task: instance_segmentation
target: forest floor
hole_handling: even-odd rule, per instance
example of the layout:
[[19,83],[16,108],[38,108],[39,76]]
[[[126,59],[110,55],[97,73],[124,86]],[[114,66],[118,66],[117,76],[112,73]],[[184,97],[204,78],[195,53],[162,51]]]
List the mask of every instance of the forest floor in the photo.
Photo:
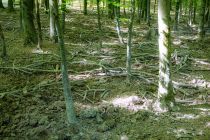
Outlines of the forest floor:
[[[0,61],[0,139],[21,139],[84,140],[113,140],[170,139],[201,139],[206,140],[210,138],[210,99],[209,95],[210,89],[210,38],[208,33],[202,43],[196,37],[196,29],[190,29],[181,22],[180,32],[172,32],[173,47],[175,51],[172,62],[172,75],[177,104],[180,108],[169,113],[157,114],[151,110],[152,102],[157,98],[158,70],[158,51],[157,36],[155,36],[156,21],[154,20],[151,37],[148,42],[145,36],[149,30],[145,23],[139,25],[135,22],[132,52],[132,79],[129,84],[126,80],[125,68],[126,54],[126,47],[119,43],[114,22],[106,17],[102,18],[103,27],[102,44],[102,48],[100,45],[100,34],[97,29],[97,19],[95,13],[89,13],[86,17],[79,11],[70,10],[72,11],[67,13],[66,21],[65,40],[65,46],[67,51],[69,74],[70,74],[71,88],[74,98],[77,117],[81,127],[78,133],[69,128],[66,121],[65,104],[62,88],[60,72],[60,61],[58,45],[52,43],[49,37],[49,24],[48,15],[44,13],[41,14],[43,35],[44,39],[43,48],[43,52],[35,52],[36,45],[24,45],[23,36],[19,30],[19,14],[18,10],[13,13],[9,13],[5,10],[0,10],[0,21],[3,27],[8,53],[8,62]],[[126,38],[127,24],[123,21],[122,26],[123,37]]]

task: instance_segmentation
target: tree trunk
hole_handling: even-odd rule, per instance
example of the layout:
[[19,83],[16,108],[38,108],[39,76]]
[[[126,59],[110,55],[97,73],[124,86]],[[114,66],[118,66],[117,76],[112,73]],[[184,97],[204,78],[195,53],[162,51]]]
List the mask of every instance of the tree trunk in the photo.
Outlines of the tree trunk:
[[[67,116],[68,123],[72,124],[76,124],[77,122],[74,107],[72,93],[70,87],[69,79],[68,77],[68,73],[66,57],[66,52],[64,44],[63,34],[61,30],[61,27],[59,22],[58,7],[58,2],[57,0],[53,0],[52,3],[54,8],[55,22],[56,27],[58,32],[59,43],[61,59],[62,77],[63,86],[64,90],[64,95],[66,104],[66,108]],[[62,20],[61,20],[62,22],[64,21]]]
[[61,21],[62,19],[61,26],[62,32],[64,35],[65,29],[65,24],[66,10],[66,0],[62,0],[61,10],[62,16]]
[[175,18],[174,30],[177,31],[178,29],[179,20],[180,8],[180,0],[176,0],[176,5]]
[[108,8],[107,6],[108,10],[108,17],[112,19],[114,18],[114,8],[113,1],[111,0],[106,1],[108,2]]
[[5,39],[3,32],[3,30],[1,24],[0,25],[0,37],[2,41],[1,40],[2,44],[2,55],[1,56],[3,60],[6,60],[7,56],[6,48]]
[[116,10],[115,8],[114,15],[115,13],[115,18],[116,28],[119,40],[121,44],[125,44],[123,38],[121,34],[120,23],[118,15]]
[[131,0],[131,13],[129,21],[128,33],[127,48],[127,55],[126,66],[127,76],[127,80],[130,81],[131,73],[131,52],[132,40],[133,24],[135,13],[135,0]]
[[85,11],[83,11],[85,16],[86,14],[87,16],[87,0],[84,0],[84,8],[83,6],[84,10]]
[[147,23],[150,27],[150,0],[147,0]]
[[57,31],[55,27],[55,18],[53,14],[55,9],[54,5],[53,4],[53,0],[50,0],[49,3],[50,17],[50,36],[51,40],[53,40],[56,44],[58,42]]
[[0,8],[1,8],[5,9],[4,8],[2,1],[3,0],[0,0]]
[[199,31],[199,36],[200,40],[202,40],[205,34],[204,26],[205,22],[205,12],[206,4],[206,0],[201,0],[200,14],[200,18]]
[[40,16],[40,12],[39,7],[40,9],[39,4],[40,6],[39,0],[34,1],[36,2],[36,16],[38,31],[38,41],[37,48],[40,49],[41,49],[42,43],[42,34],[41,27]]
[[188,23],[191,27],[193,19],[193,0],[190,0],[189,3],[189,13],[188,17],[189,15],[188,19]]
[[98,25],[99,31],[103,30],[101,28],[101,22],[100,9],[100,0],[97,0],[97,13]]
[[171,51],[170,29],[170,4],[169,0],[159,0],[158,5],[158,21],[159,41],[159,83],[158,94],[158,98],[155,104],[154,105],[154,110],[158,111],[159,112],[165,112],[171,109],[174,105],[174,98],[172,86],[171,75],[170,65],[171,65],[170,61]]
[[102,33],[101,20],[100,7],[100,0],[97,0],[97,14],[98,24],[99,34],[100,34],[99,39],[100,49],[102,46]]
[[13,0],[8,0],[8,9],[10,12],[14,11]]
[[196,17],[197,5],[197,0],[193,0],[193,22],[195,25],[196,21]]
[[37,43],[37,37],[35,28],[33,20],[34,20],[33,9],[34,5],[33,0],[22,0],[23,2],[23,7],[22,7],[23,9],[22,13],[23,17],[21,18],[23,18],[23,22],[25,37],[25,44],[34,43],[34,44]]

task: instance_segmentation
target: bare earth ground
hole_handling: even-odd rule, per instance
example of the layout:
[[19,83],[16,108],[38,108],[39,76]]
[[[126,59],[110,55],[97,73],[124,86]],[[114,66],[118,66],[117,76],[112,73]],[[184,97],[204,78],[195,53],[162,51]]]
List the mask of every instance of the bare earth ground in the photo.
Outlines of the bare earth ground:
[[[130,84],[126,83],[125,70],[126,47],[119,44],[115,28],[114,22],[104,17],[102,18],[103,28],[103,45],[100,49],[99,42],[99,33],[97,30],[97,21],[94,13],[85,16],[79,11],[71,11],[67,13],[65,39],[65,43],[68,54],[68,61],[72,92],[73,92],[77,116],[80,123],[81,130],[78,132],[68,127],[66,122],[65,105],[62,89],[60,71],[60,62],[58,46],[52,43],[49,37],[48,15],[44,13],[41,14],[43,34],[44,38],[43,52],[38,53],[34,51],[35,46],[32,45],[28,46],[23,46],[23,36],[19,31],[19,13],[17,9],[15,13],[9,13],[5,10],[0,10],[0,21],[3,26],[8,52],[9,58],[7,62],[0,61],[0,139],[21,139],[84,140],[114,140],[167,139],[201,139],[206,140],[210,138],[210,108],[209,101],[210,75],[209,34],[203,43],[196,41],[196,29],[188,30],[181,22],[180,32],[173,32],[173,46],[177,53],[174,53],[173,60],[173,72],[174,89],[179,108],[172,113],[158,114],[151,111],[152,102],[157,96],[158,56],[156,35],[152,34],[152,39],[148,41],[144,37],[148,29],[144,23],[141,25],[135,24],[132,52],[132,68],[133,76]],[[122,29],[124,37],[126,37],[126,21]],[[154,29],[156,24],[154,19]]]

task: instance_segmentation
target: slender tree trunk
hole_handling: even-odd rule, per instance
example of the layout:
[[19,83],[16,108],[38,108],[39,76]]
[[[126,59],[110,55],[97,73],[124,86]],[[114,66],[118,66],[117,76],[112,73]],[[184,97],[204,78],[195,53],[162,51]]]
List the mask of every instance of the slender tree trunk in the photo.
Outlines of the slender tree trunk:
[[174,98],[172,86],[171,77],[171,71],[170,67],[171,63],[170,64],[171,49],[170,30],[170,4],[169,0],[159,0],[158,5],[158,20],[159,40],[159,82],[158,95],[158,99],[154,105],[154,110],[155,110],[159,112],[165,112],[171,109],[174,105]]
[[61,25],[62,31],[64,34],[65,30],[65,24],[66,10],[66,0],[62,0],[61,10],[62,14],[62,18],[60,19],[62,20]]
[[33,0],[23,0],[23,9],[22,13],[23,12],[22,16],[23,20],[24,31],[25,35],[25,44],[33,43],[36,44],[37,42],[37,37],[34,23],[33,19],[34,21],[33,9],[34,5]]
[[38,30],[38,34],[37,32],[38,36],[38,40],[37,47],[39,49],[41,49],[42,45],[42,32],[41,27],[40,16],[40,12],[39,8],[40,8],[39,0],[34,1],[36,2],[36,18]]
[[190,0],[189,3],[189,13],[188,17],[189,15],[188,19],[188,23],[191,27],[193,19],[193,0]]
[[114,18],[114,8],[113,1],[111,0],[106,1],[108,2],[108,8],[107,6],[108,10],[108,17],[112,19]]
[[137,22],[140,23],[141,21],[141,0],[137,0]]
[[5,9],[4,8],[2,1],[3,0],[0,0],[0,8],[1,8]]
[[118,15],[116,11],[116,8],[114,12],[115,14],[115,18],[116,28],[119,40],[121,44],[125,44],[123,38],[121,34],[120,23]]
[[53,4],[53,0],[50,0],[49,3],[50,17],[50,37],[56,44],[58,42],[57,31],[55,27],[55,18],[53,14],[55,9],[53,6],[55,6]]
[[177,31],[178,29],[179,20],[180,8],[180,0],[176,0],[176,5],[175,18],[174,30]]
[[127,48],[127,57],[126,64],[127,76],[127,80],[130,81],[131,75],[131,52],[132,40],[133,24],[135,13],[135,0],[131,0],[131,13],[129,21],[128,33]]
[[2,55],[1,56],[3,60],[6,60],[7,58],[7,53],[6,49],[5,38],[3,32],[3,30],[1,24],[0,25],[0,36],[2,44]]
[[[67,116],[68,123],[72,124],[76,124],[77,122],[76,116],[75,113],[73,99],[68,76],[67,62],[66,59],[66,52],[64,44],[63,34],[61,30],[61,27],[59,22],[58,7],[58,2],[57,0],[53,0],[53,4],[52,2],[54,8],[55,22],[56,27],[58,31],[59,45],[60,49],[61,61],[62,75],[62,79],[64,91],[64,95],[66,104],[66,108]],[[61,20],[62,22],[64,21],[62,20]]]
[[8,9],[10,12],[14,11],[13,0],[8,0]]
[[205,23],[205,12],[206,4],[206,0],[201,0],[200,14],[200,18],[199,31],[199,37],[201,41],[205,35],[204,25]]
[[197,0],[193,0],[193,21],[194,25],[196,23],[196,19],[197,5]]
[[87,0],[84,0],[84,7],[83,5],[84,10],[83,11],[84,15],[87,15]]
[[98,26],[99,31],[100,37],[99,35],[100,48],[102,47],[102,33],[101,20],[100,7],[100,0],[97,0],[97,12]]
[[147,0],[147,23],[150,27],[150,0]]

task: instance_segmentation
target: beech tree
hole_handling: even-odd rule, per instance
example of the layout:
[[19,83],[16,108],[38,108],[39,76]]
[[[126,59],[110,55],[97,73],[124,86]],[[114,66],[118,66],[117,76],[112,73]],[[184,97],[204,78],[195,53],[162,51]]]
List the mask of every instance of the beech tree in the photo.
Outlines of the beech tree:
[[[69,81],[68,74],[67,64],[66,57],[66,52],[64,44],[63,32],[61,28],[59,20],[58,7],[58,1],[56,0],[52,0],[52,5],[55,9],[54,8],[53,14],[55,18],[55,25],[57,29],[58,35],[58,40],[60,49],[61,61],[62,75],[62,79],[64,94],[66,105],[66,110],[68,123],[72,124],[76,124],[77,122],[76,116],[75,113],[73,101],[72,94]],[[62,22],[66,20],[61,20]]]
[[1,43],[2,47],[2,55],[1,56],[4,61],[7,57],[7,53],[6,49],[5,38],[3,32],[3,30],[1,24],[0,25],[0,37],[2,44]]
[[131,15],[129,21],[128,33],[127,48],[127,56],[126,65],[127,77],[128,81],[130,81],[131,71],[131,51],[132,41],[131,43],[132,39],[133,25],[133,24],[135,12],[135,0],[131,0]]
[[158,5],[158,24],[159,40],[158,38],[159,46],[159,83],[158,94],[158,98],[155,104],[155,109],[160,112],[164,112],[170,110],[174,105],[174,99],[172,83],[171,78],[171,67],[170,69],[171,64],[170,60],[171,54],[171,46],[170,27],[170,0],[159,0]]
[[37,43],[36,28],[35,30],[34,19],[33,11],[34,5],[34,1],[32,0],[22,0],[23,3],[22,8],[22,21],[25,37],[25,44],[32,43]]
[[55,8],[53,4],[53,0],[49,0],[49,4],[50,18],[50,37],[56,44],[58,41],[57,32],[55,26],[55,16],[53,15]]
[[36,22],[37,20],[38,34],[37,32],[38,36],[38,39],[37,48],[40,49],[42,45],[42,33],[41,28],[40,15],[40,11],[39,13],[40,9],[39,11],[40,5],[40,4],[39,0],[37,0],[35,1],[36,7]]

